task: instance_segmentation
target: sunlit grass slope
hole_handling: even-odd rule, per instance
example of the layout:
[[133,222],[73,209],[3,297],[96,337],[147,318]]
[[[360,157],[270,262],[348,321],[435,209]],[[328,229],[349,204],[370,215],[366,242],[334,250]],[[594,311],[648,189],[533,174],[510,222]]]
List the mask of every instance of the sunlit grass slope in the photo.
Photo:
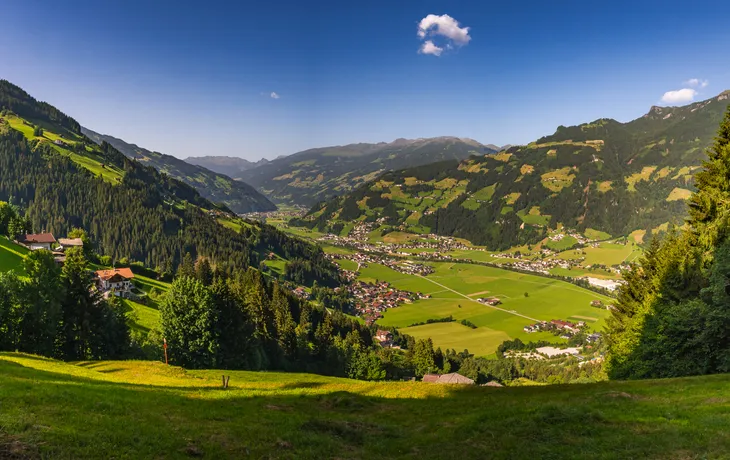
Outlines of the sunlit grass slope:
[[614,382],[584,385],[507,388],[455,387],[412,382],[392,383],[371,383],[303,374],[230,372],[230,388],[224,391],[219,383],[223,371],[188,371],[151,362],[89,362],[70,364],[19,354],[0,354],[0,458],[244,458],[424,458],[457,459],[473,458],[520,459],[650,458],[655,459],[724,458],[730,450],[730,392],[730,376],[635,382]]

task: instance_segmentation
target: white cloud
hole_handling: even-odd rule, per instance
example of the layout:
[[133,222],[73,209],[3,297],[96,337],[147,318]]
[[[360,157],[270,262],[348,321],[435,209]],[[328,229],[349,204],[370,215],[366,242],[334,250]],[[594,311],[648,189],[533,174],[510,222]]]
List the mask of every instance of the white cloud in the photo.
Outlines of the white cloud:
[[280,95],[275,92],[271,92],[270,97],[273,99],[279,99],[280,97]]
[[433,14],[429,14],[419,22],[417,34],[420,39],[424,40],[428,37],[443,37],[444,45],[440,46],[436,45],[433,40],[426,40],[419,49],[419,53],[440,56],[444,49],[451,49],[455,46],[463,46],[467,44],[472,40],[469,34],[470,27],[461,27],[458,21],[446,14],[439,16]]
[[708,86],[709,82],[708,80],[703,80],[695,78],[693,78],[686,81],[685,84],[691,87],[697,87],[704,88]]
[[668,104],[678,104],[692,102],[698,93],[695,89],[689,88],[684,88],[679,90],[671,91],[666,92],[662,97],[661,102]]
[[443,52],[443,48],[437,46],[430,40],[425,41],[419,50],[419,54],[431,54],[436,56],[440,56]]

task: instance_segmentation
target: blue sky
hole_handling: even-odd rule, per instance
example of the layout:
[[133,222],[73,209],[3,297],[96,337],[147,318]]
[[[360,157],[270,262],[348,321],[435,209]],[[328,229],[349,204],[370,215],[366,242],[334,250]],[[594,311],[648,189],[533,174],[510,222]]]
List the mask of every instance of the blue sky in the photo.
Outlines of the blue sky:
[[351,2],[253,1],[73,0],[64,1],[6,0],[2,7],[3,29],[0,41],[0,75],[61,109],[89,128],[175,156],[226,155],[251,159],[270,158],[317,146],[448,135],[473,138],[486,144],[525,143],[555,131],[556,127],[611,117],[624,122],[640,116],[655,104],[681,105],[686,101],[708,98],[730,87],[730,30],[727,26],[730,2],[613,1],[609,2],[563,1],[385,1]]

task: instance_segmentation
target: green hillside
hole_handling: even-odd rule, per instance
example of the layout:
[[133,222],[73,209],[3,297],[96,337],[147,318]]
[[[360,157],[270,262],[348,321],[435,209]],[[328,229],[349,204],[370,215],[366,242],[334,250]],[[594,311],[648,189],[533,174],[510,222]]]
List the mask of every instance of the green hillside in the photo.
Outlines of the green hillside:
[[26,248],[19,246],[8,240],[7,238],[0,236],[0,273],[12,270],[17,271],[21,270],[22,259],[28,251]]
[[192,187],[137,161],[130,160],[108,143],[96,144],[82,134],[79,123],[50,105],[36,100],[20,88],[0,79],[0,201],[10,201],[21,206],[34,231],[50,231],[60,238],[76,226],[85,229],[99,254],[110,258],[109,263],[122,260],[137,261],[162,273],[172,274],[187,252],[194,258],[205,257],[222,267],[258,267],[262,254],[273,252],[289,261],[300,259],[310,261],[302,270],[317,271],[324,283],[333,283],[337,276],[335,267],[324,259],[322,251],[314,245],[289,237],[270,226],[252,225],[245,234],[222,225],[217,219],[231,219],[229,210],[204,198]]
[[106,141],[129,158],[150,166],[193,187],[205,198],[213,202],[222,203],[234,212],[240,213],[272,211],[277,209],[271,202],[252,187],[240,181],[236,181],[224,174],[216,173],[205,168],[188,163],[173,156],[151,151],[108,135],[100,134],[81,126],[82,133],[99,145]]
[[277,203],[305,205],[310,206],[319,201],[345,193],[371,180],[386,171],[416,166],[449,159],[460,160],[474,154],[490,153],[495,151],[470,139],[463,139],[450,137],[408,140],[399,139],[391,143],[367,144],[358,144],[312,149],[274,160],[250,169],[240,172],[240,179],[255,187]]
[[[649,381],[508,388],[461,387],[413,382],[374,383],[295,373],[223,371],[189,371],[155,362],[103,361],[69,364],[29,355],[2,353],[0,357],[0,458],[214,458],[435,458],[446,459],[483,458],[602,459],[629,458],[671,459],[724,458],[730,450],[727,375]],[[221,374],[230,375],[230,389],[221,389]]]
[[381,228],[398,228],[419,233],[431,232],[461,237],[493,249],[505,249],[519,244],[534,243],[544,238],[546,228],[557,228],[560,223],[569,228],[598,230],[614,236],[626,235],[636,230],[645,231],[647,237],[665,228],[667,223],[682,224],[686,211],[685,200],[693,189],[693,173],[698,170],[730,99],[730,91],[713,98],[678,108],[654,107],[644,116],[627,124],[608,119],[571,127],[559,127],[554,135],[542,138],[526,146],[513,147],[496,155],[474,156],[462,161],[453,160],[387,173],[346,195],[314,206],[299,224],[324,230],[357,220],[373,222],[380,218]]

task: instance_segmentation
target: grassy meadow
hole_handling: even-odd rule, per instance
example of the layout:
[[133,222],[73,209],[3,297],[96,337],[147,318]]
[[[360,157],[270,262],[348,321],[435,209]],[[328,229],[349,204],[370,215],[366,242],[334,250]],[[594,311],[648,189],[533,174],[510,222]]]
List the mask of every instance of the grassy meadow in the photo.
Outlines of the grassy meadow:
[[[188,371],[156,362],[116,361],[65,363],[23,354],[1,353],[0,362],[0,458],[20,459],[47,458],[61,459],[222,458],[336,458],[359,459],[379,458],[604,459],[627,458],[669,459],[723,459],[730,451],[729,375],[664,380],[502,388],[452,386],[409,382],[366,382],[296,373],[225,371]],[[220,381],[222,373],[230,376],[230,387],[223,391]]]
[[22,269],[21,266],[23,258],[29,251],[25,248],[10,241],[7,238],[0,236],[0,272],[4,272],[13,270],[19,273]]
[[[537,340],[562,340],[549,333],[524,333],[523,327],[538,320],[558,319],[587,322],[593,330],[602,330],[608,311],[590,306],[591,300],[598,299],[609,303],[612,299],[562,281],[479,265],[452,263],[434,263],[435,273],[425,277],[403,274],[378,264],[373,264],[361,269],[360,279],[366,281],[384,280],[401,289],[429,294],[433,297],[388,310],[377,324],[407,328],[403,331],[418,338],[431,337],[435,345],[444,348],[466,349],[475,354],[484,356],[491,355],[502,341],[512,338],[519,338],[524,341]],[[457,321],[466,319],[477,325],[477,330],[459,324],[441,323],[423,326],[409,327],[414,324],[452,315]],[[497,296],[503,301],[498,310],[476,302],[477,297]]]

